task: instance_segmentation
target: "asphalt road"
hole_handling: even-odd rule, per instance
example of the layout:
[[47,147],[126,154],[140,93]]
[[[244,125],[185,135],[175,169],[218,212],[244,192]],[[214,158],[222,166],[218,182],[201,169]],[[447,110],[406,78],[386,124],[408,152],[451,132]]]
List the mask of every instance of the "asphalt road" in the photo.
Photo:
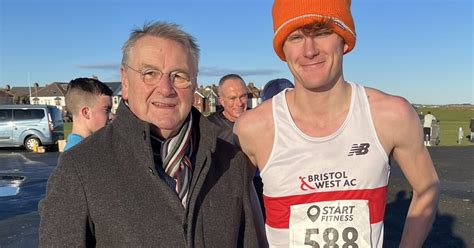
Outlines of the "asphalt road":
[[[424,247],[474,247],[474,213],[473,209],[474,193],[474,146],[466,146],[464,147],[430,147],[429,150],[437,171],[440,181],[441,192],[438,212],[432,230],[425,243]],[[394,165],[392,167],[388,193],[385,220],[385,247],[398,247],[398,243],[400,239],[403,228],[405,218],[411,198],[411,190],[398,166]]]
[[21,149],[10,149],[0,148],[0,179],[5,176],[19,176],[24,177],[19,193],[15,196],[6,196],[0,197],[0,247],[38,247],[38,235],[39,217],[37,213],[37,206],[40,199],[44,197],[47,179],[57,164],[58,152],[50,152],[42,154],[29,153]]
[[[423,247],[474,247],[473,229],[474,219],[473,205],[474,195],[474,146],[466,147],[430,147],[429,150],[441,180],[441,194],[438,214],[430,234]],[[38,247],[38,232],[39,218],[37,212],[37,203],[44,195],[47,178],[56,165],[58,153],[52,152],[41,154],[28,153],[22,150],[0,149],[0,179],[4,176],[21,176],[25,178],[20,187],[19,195],[13,196],[6,196],[0,197],[0,247]],[[385,220],[385,247],[397,247],[400,239],[408,206],[410,202],[411,190],[397,164],[392,166],[389,187]]]

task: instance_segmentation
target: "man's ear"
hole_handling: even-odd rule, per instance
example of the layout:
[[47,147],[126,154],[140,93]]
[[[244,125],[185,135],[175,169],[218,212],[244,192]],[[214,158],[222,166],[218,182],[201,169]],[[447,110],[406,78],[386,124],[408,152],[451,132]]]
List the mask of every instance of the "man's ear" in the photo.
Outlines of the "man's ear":
[[344,43],[343,52],[344,54],[348,51],[349,47],[350,46],[346,43]]
[[91,118],[90,115],[90,111],[89,107],[85,106],[84,106],[80,109],[80,113],[82,117],[86,119],[90,119]]
[[224,99],[220,96],[219,95],[218,100],[220,104],[220,105],[224,106]]
[[124,100],[128,100],[128,91],[129,83],[128,78],[127,76],[125,67],[122,64],[121,69],[121,77],[122,93],[122,97]]

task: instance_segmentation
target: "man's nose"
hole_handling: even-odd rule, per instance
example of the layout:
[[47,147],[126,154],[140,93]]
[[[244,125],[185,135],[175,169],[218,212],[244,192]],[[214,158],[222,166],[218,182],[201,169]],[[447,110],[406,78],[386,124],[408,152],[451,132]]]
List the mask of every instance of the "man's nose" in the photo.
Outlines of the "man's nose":
[[308,58],[312,58],[318,55],[319,54],[319,50],[316,41],[311,37],[305,37],[304,44],[304,56]]
[[169,96],[175,93],[175,90],[173,86],[173,83],[169,75],[164,74],[166,75],[163,75],[159,82],[158,82],[156,86],[156,90],[162,95],[166,97],[167,96]]

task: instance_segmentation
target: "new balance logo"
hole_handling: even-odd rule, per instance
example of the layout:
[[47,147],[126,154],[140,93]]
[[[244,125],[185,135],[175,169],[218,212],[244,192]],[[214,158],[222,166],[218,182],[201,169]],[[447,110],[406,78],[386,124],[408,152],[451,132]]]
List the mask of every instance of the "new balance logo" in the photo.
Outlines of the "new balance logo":
[[347,156],[360,155],[364,155],[368,153],[370,145],[369,143],[362,143],[360,144],[353,144],[349,153]]

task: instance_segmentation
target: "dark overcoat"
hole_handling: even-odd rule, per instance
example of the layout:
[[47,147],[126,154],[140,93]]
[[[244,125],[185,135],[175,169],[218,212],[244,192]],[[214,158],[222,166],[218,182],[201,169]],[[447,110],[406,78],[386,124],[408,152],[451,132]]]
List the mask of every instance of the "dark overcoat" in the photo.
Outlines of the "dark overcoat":
[[265,247],[264,235],[257,235],[259,226],[252,211],[249,189],[252,183],[253,172],[250,167],[248,158],[233,146],[216,138],[216,126],[201,116],[197,110],[193,109],[194,130],[198,130],[198,147],[190,190],[188,207],[184,208],[176,194],[159,176],[155,168],[150,140],[150,124],[139,120],[122,101],[119,107],[114,122],[92,135],[76,146],[61,155],[57,167],[49,178],[46,197],[38,204],[41,218],[40,231],[40,245],[50,247],[199,247]]

